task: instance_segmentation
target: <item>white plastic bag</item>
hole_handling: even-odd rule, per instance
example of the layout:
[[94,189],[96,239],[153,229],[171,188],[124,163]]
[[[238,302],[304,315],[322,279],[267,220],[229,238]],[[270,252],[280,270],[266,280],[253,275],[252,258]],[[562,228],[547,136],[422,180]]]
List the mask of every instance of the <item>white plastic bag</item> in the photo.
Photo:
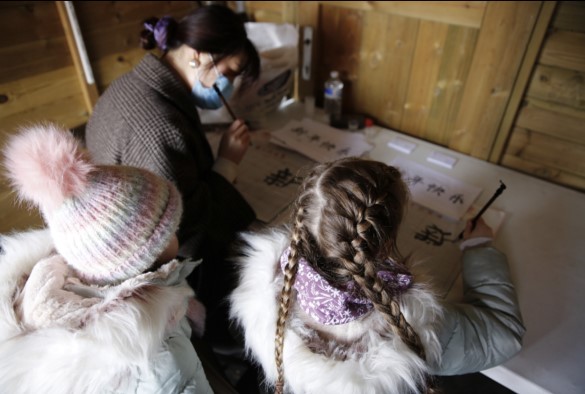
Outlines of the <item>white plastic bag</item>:
[[[291,24],[283,24],[246,22],[245,27],[249,38],[255,46],[260,56],[261,62],[261,71],[259,79],[250,87],[246,91],[238,92],[239,79],[236,79],[236,91],[228,101],[236,116],[252,121],[261,119],[265,115],[276,109],[286,94],[290,92],[293,85],[294,73],[298,63],[298,30]],[[231,119],[226,109],[222,107],[218,111],[198,109],[203,123],[231,122]]]

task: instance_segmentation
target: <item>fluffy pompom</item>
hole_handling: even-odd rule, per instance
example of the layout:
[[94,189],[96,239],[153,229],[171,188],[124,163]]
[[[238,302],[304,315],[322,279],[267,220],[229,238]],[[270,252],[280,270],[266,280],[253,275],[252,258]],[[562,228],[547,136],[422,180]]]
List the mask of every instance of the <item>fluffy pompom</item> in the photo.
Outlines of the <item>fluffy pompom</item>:
[[37,125],[21,129],[18,133],[10,138],[5,149],[5,165],[9,180],[17,192],[20,200],[26,200],[38,205],[44,214],[48,214],[61,205],[65,199],[83,193],[87,183],[87,176],[93,169],[91,163],[85,158],[77,140],[70,132],[55,125]]

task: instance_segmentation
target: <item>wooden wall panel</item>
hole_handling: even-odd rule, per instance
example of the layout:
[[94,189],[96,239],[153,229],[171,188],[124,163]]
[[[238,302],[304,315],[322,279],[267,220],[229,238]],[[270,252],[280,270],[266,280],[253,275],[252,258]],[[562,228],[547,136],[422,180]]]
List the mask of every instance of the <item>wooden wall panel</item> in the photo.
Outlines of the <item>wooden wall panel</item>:
[[322,101],[322,87],[330,70],[338,68],[349,88],[344,93],[344,111],[349,112],[361,112],[371,115],[383,125],[454,149],[484,159],[489,157],[525,52],[541,7],[541,2],[477,2],[468,5],[471,13],[451,11],[452,19],[442,18],[440,10],[461,7],[462,2],[319,2],[319,23],[320,55],[315,90],[318,106]]
[[448,145],[452,149],[483,159],[488,158],[505,110],[537,16],[540,9],[540,2],[488,2],[470,70],[457,120]]
[[507,154],[512,155],[530,162],[537,163],[546,168],[550,168],[570,174],[579,176],[585,173],[585,161],[581,160],[585,153],[585,147],[568,141],[531,130],[529,130],[518,127],[514,131]]
[[[82,123],[66,120],[67,114],[71,112],[71,100],[78,100],[82,105],[81,94],[73,66],[68,67],[3,84],[2,89],[8,95],[9,99],[2,107],[2,130],[10,130],[20,122],[25,123],[43,120],[44,107],[51,106],[56,106],[65,101],[69,102],[67,106],[63,105],[62,111],[65,115],[59,118],[67,127],[75,127]],[[80,119],[87,116],[87,111],[83,110],[76,117]]]
[[585,146],[585,134],[584,130],[585,116],[584,112],[564,107],[549,104],[551,103],[534,100],[529,100],[520,112],[516,122],[516,126],[522,128],[539,132],[547,135],[553,137]]
[[18,231],[34,227],[39,229],[44,225],[38,209],[31,207],[29,210],[27,206],[17,203],[14,194],[9,190],[8,186],[0,181],[0,234],[6,234],[13,231]]
[[404,115],[399,130],[418,137],[424,137],[426,129],[426,125],[435,96],[435,90],[448,28],[447,24],[435,22],[421,21],[419,26],[415,50],[411,66],[408,91],[404,104]]
[[105,2],[97,1],[75,2],[79,22],[82,28],[87,49],[91,59],[96,60],[111,54],[139,48],[140,43],[139,34],[142,29],[142,22],[149,17],[161,17],[167,15],[172,16],[178,20],[192,10],[196,8],[192,2],[146,2],[124,1]]
[[368,12],[364,16],[362,42],[360,49],[360,60],[358,74],[355,86],[354,110],[359,113],[367,113],[375,118],[381,123],[397,128],[401,125],[404,112],[404,103],[406,99],[413,55],[416,43],[419,21],[415,19],[381,13]]
[[16,45],[6,46],[0,46],[0,86],[5,83],[35,75],[41,73],[69,66],[73,64],[65,38],[63,34],[62,36],[45,40],[33,41]]
[[53,70],[73,64],[67,46],[64,34],[54,2],[40,2],[3,2],[0,12],[0,24],[2,32],[0,43],[0,86],[6,82]]
[[545,43],[539,63],[545,65],[558,67],[578,71],[585,72],[585,51],[582,50],[585,48],[585,34],[574,32],[558,30],[559,31],[552,31]]
[[468,76],[471,65],[472,56],[477,40],[478,30],[460,26],[449,25],[447,35],[442,52],[442,60],[435,86],[433,101],[427,121],[423,138],[430,140],[442,145],[447,145],[461,106],[465,84],[470,82]]
[[341,78],[344,82],[344,98],[343,105],[344,111],[348,111],[355,107],[355,83],[359,72],[361,36],[363,23],[363,12],[329,5],[321,7],[318,33],[320,40],[318,60],[319,64],[316,70],[316,90],[321,93],[315,96],[317,104],[321,106],[323,102],[323,87],[332,70],[339,70]]
[[377,13],[383,13],[404,16],[419,19],[455,25],[479,28],[483,17],[486,1],[322,1],[321,3]]
[[[140,48],[139,34],[142,29],[142,22],[149,17],[161,17],[169,14],[178,20],[197,7],[196,2],[171,1],[167,2],[146,2],[124,1],[107,2],[97,1],[75,2],[76,10],[89,57],[96,72],[96,82],[100,91],[105,90],[110,83],[119,76],[132,68],[124,65],[135,65],[147,52]],[[111,70],[104,64],[112,66]]]
[[506,153],[503,157],[501,164],[503,165],[546,180],[573,188],[577,190],[585,190],[585,179],[582,177],[567,173],[530,160],[526,160],[515,155]]
[[63,31],[53,2],[47,1],[0,1],[0,20],[2,20],[2,28],[3,38],[9,39],[0,41],[2,47],[9,45],[12,46],[39,40],[48,40],[59,36],[63,36]]
[[246,12],[252,21],[258,22],[279,23],[292,22],[296,21],[291,13],[291,5],[296,9],[297,2],[283,1],[245,1]]
[[93,62],[92,64],[96,80],[99,81],[99,86],[100,91],[104,91],[113,81],[122,75],[132,70],[141,60],[145,55],[145,51],[140,48],[137,48],[105,56]]
[[585,191],[585,111],[585,33],[576,28],[575,16],[583,15],[576,11],[585,9],[581,5],[574,2],[560,2],[555,13],[527,89],[523,98],[524,104],[518,112],[509,140],[501,160],[501,164],[539,177],[550,181]]
[[575,108],[585,112],[585,73],[562,68],[539,65],[535,69],[534,73],[527,91],[527,95],[533,98],[542,100]]
[[573,31],[585,33],[585,4],[581,1],[563,1],[559,2],[559,6],[552,24],[554,28],[567,31]]

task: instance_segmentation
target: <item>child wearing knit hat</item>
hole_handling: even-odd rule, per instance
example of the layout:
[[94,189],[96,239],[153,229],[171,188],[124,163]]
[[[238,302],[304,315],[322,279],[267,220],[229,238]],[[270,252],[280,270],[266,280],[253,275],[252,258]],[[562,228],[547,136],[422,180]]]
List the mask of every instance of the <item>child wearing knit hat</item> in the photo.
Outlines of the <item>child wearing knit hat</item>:
[[193,297],[193,292],[184,280],[199,262],[175,260],[178,247],[176,235],[182,212],[181,198],[176,188],[169,182],[145,170],[131,167],[92,165],[71,133],[52,125],[42,125],[24,129],[10,139],[4,152],[7,175],[20,200],[38,206],[49,228],[0,238],[0,391],[12,393],[138,393],[212,392],[199,359],[190,341],[191,328],[185,317],[188,309],[194,329],[203,327],[204,309]]

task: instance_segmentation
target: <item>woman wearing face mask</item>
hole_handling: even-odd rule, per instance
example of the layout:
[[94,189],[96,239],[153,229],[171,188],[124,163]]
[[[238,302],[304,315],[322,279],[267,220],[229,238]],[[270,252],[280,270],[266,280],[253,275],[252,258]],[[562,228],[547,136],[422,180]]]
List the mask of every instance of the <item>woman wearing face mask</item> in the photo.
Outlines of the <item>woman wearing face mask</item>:
[[[233,186],[238,165],[247,150],[250,138],[248,129],[242,119],[235,120],[222,137],[216,161],[203,132],[196,108],[217,109],[222,103],[213,87],[215,83],[227,98],[232,92],[234,79],[240,77],[243,90],[259,76],[260,64],[258,53],[248,38],[243,24],[238,16],[228,8],[221,6],[200,7],[179,21],[170,17],[152,18],[145,21],[141,36],[143,49],[153,49],[156,45],[162,52],[161,58],[148,53],[135,68],[112,83],[100,98],[86,127],[86,141],[93,160],[99,164],[120,164],[145,168],[175,183],[183,198],[184,212],[178,233],[180,245],[179,256],[203,259],[203,263],[189,279],[198,296],[208,308],[207,333],[213,335],[227,329],[227,310],[223,299],[233,287],[233,269],[225,258],[235,233],[247,227],[255,218],[253,210]],[[212,336],[208,340],[219,339]]]

